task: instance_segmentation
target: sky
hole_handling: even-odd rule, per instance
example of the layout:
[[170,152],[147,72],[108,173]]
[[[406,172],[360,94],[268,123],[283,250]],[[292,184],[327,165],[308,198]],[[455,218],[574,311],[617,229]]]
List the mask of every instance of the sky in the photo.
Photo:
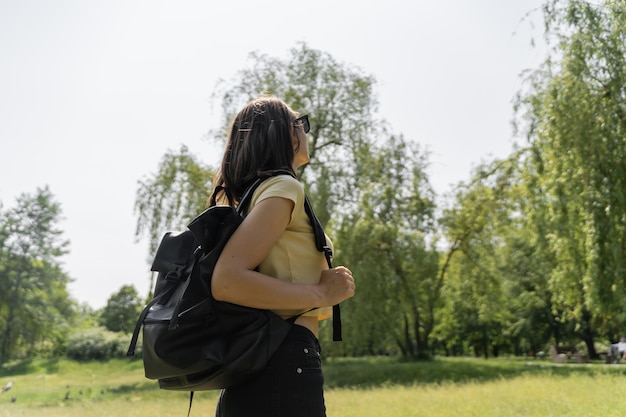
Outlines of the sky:
[[374,77],[379,105],[377,117],[386,120],[393,131],[420,143],[430,154],[429,180],[439,195],[447,193],[455,183],[469,179],[473,168],[481,162],[509,155],[514,144],[524,139],[513,136],[513,97],[523,86],[522,71],[539,67],[546,54],[542,44],[541,0],[323,0],[303,2],[249,0],[227,1],[195,0],[0,0],[0,199],[5,211],[14,205],[17,196],[47,186],[61,206],[63,238],[70,240],[69,254],[62,258],[63,267],[73,281],[68,287],[73,298],[96,309],[105,306],[108,298],[124,285],[134,285],[141,295],[148,294],[150,284],[148,241],[135,238],[136,214],[133,209],[139,181],[157,171],[161,156],[186,144],[195,155],[215,167],[222,152],[220,145],[205,138],[208,131],[219,127],[219,105],[210,97],[220,79],[228,79],[250,64],[249,54],[254,51],[285,59],[299,42],[331,55],[334,59]]

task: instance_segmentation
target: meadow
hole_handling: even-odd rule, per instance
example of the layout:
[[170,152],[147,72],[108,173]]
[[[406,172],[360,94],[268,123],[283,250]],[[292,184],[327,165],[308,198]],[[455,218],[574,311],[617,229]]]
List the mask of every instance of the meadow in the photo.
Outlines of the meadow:
[[[453,415],[490,417],[513,416],[544,417],[548,416],[593,417],[623,416],[626,412],[626,364],[606,365],[600,362],[587,364],[553,364],[548,360],[528,360],[517,358],[480,359],[472,358],[441,358],[428,362],[411,362],[394,357],[328,359],[325,363],[326,400],[329,417],[408,417],[417,416],[440,417]],[[36,360],[5,364],[0,370],[0,387],[12,380],[12,389],[0,395],[0,417],[98,417],[102,416],[153,417],[187,416],[189,393],[159,390],[156,382],[144,379],[141,360],[116,359],[111,361],[82,363],[65,360]],[[218,391],[196,392],[191,417],[213,416]]]

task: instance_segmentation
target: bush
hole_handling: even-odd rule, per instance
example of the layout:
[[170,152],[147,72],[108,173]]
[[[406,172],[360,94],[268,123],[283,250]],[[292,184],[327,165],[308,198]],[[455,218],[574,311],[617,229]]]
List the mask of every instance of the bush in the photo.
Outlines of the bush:
[[121,333],[115,333],[99,327],[100,328],[82,329],[69,336],[67,347],[66,356],[71,359],[80,360],[107,360],[116,357],[122,357],[125,355],[130,339],[129,335]]

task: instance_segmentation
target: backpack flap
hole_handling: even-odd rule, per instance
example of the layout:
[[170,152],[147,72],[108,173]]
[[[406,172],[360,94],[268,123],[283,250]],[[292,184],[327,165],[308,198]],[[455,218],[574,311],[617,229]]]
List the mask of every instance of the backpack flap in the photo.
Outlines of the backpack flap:
[[192,233],[187,230],[182,232],[166,232],[162,239],[156,253],[151,267],[151,271],[160,272],[167,272],[172,270],[175,265],[185,265],[188,259],[198,245],[196,239]]
[[242,221],[242,219],[235,209],[229,206],[212,206],[203,212],[188,224],[188,228],[190,232],[200,244],[202,251],[205,255],[218,248],[220,252],[223,247]]
[[127,356],[133,356],[141,327],[150,313],[154,314],[158,309],[157,305],[166,303],[172,296],[178,287],[179,281],[185,277],[186,270],[194,264],[191,260],[198,245],[194,235],[188,231],[182,232],[167,232],[163,237],[160,243],[151,267],[152,272],[158,272],[154,293],[154,298],[145,306],[140,315],[135,326],[127,354]]

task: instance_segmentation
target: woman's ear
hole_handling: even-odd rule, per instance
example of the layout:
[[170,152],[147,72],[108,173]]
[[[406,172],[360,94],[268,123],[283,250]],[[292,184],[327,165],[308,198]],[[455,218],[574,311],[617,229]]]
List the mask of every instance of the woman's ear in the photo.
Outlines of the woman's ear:
[[296,153],[300,146],[300,139],[297,131],[292,125],[290,128],[292,147]]

